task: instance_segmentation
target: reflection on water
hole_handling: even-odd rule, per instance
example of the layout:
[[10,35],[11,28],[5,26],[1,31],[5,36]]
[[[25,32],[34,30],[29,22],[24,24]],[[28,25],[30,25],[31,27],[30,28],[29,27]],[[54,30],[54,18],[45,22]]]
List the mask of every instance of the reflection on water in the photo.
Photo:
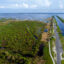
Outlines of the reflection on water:
[[31,20],[40,20],[41,21],[49,17],[54,16],[59,16],[64,18],[64,14],[62,14],[58,13],[60,14],[53,13],[55,14],[49,13],[32,13],[34,14],[30,13],[31,14],[27,13],[0,13],[0,18],[10,18],[23,20],[28,20],[26,19]]
[[63,36],[64,36],[64,23],[62,23],[55,15],[55,18],[59,27],[61,31]]
[[50,14],[25,14],[13,13],[2,13],[4,14],[0,14],[0,18],[10,18],[14,19],[27,20],[38,20],[42,21],[46,19],[47,18],[52,16],[52,14],[48,15]]

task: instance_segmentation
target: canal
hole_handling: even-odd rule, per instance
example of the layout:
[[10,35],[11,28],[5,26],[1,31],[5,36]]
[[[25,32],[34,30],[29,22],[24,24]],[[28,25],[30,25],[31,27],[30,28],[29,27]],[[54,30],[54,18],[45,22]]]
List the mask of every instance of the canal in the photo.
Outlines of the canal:
[[60,29],[63,36],[64,36],[64,23],[62,22],[61,21],[58,17],[55,16],[55,18]]

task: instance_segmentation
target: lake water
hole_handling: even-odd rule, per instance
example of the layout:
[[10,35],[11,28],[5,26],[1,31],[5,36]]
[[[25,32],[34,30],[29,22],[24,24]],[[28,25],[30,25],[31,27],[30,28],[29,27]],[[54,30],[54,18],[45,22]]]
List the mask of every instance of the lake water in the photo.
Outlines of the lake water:
[[21,13],[4,13],[6,14],[2,13],[4,14],[0,14],[0,18],[10,18],[14,19],[27,20],[40,20],[41,21],[51,16],[52,15],[46,14],[30,14],[26,13],[28,14],[23,13],[25,14]]
[[59,16],[63,18],[64,18],[64,14],[57,14],[47,13],[49,14],[45,13],[35,13],[37,14],[32,13],[34,14],[30,13],[32,14],[26,13],[27,14],[23,13],[0,13],[0,18],[10,18],[14,19],[27,20],[40,20],[41,21],[49,17],[58,15]]

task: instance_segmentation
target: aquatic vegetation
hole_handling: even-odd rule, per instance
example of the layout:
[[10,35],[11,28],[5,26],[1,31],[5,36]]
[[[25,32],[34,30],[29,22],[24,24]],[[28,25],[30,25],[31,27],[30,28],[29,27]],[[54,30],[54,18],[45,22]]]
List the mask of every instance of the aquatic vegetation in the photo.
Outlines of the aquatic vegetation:
[[64,23],[64,19],[58,16],[57,17]]

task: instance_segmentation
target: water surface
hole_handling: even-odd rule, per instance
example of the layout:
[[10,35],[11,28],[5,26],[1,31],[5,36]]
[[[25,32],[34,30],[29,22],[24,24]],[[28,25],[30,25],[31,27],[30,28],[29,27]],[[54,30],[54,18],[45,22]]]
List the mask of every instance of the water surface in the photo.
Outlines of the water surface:
[[55,16],[55,18],[60,29],[63,36],[64,36],[64,23],[62,22],[61,21],[58,17]]

